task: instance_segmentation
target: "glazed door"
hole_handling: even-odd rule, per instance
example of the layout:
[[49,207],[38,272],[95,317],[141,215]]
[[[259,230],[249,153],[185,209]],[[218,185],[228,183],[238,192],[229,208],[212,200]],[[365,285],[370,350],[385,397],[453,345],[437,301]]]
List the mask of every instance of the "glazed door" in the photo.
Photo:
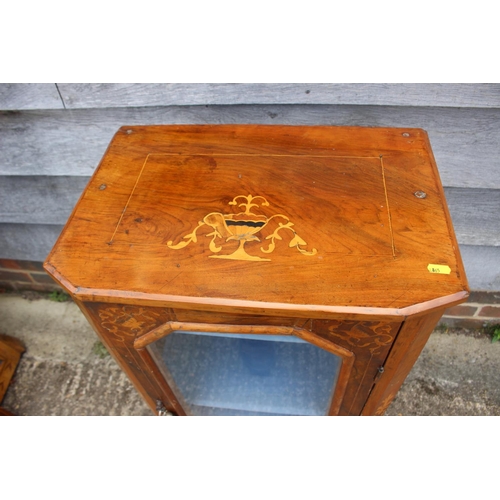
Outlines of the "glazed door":
[[168,327],[164,325],[159,333],[151,332],[137,339],[136,344],[144,360],[158,372],[184,412],[189,415],[322,415],[337,414],[353,362],[352,353],[320,338],[308,331],[292,327],[202,324],[170,322]]

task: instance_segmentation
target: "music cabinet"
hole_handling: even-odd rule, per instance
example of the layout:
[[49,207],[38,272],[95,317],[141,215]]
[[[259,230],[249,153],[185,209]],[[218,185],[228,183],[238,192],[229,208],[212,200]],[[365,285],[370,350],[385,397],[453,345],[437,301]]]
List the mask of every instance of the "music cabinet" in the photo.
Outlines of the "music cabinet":
[[465,301],[469,289],[428,136],[420,129],[311,126],[192,125],[122,127],[116,134],[45,264],[46,271],[69,292],[116,360],[155,414],[196,415],[382,415],[410,370],[446,307]]

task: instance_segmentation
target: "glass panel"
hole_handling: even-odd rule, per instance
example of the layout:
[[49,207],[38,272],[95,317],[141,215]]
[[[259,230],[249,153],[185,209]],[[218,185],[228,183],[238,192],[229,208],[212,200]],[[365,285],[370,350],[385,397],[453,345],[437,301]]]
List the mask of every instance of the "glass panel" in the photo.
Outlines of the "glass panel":
[[340,357],[296,337],[267,335],[202,333],[177,331],[170,334],[148,347],[170,385],[178,396],[182,405],[193,415],[325,415],[328,411],[342,361]]

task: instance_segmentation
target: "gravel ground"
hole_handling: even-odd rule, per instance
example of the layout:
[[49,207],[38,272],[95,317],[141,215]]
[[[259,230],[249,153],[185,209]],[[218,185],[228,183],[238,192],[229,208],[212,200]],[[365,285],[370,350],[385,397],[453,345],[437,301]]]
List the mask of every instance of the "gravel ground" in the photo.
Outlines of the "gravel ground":
[[[95,334],[75,304],[71,302],[54,302],[39,294],[27,292],[23,295],[5,294],[0,296],[0,332],[23,340],[27,349],[22,358],[12,382],[1,405],[18,415],[151,415],[150,411],[121,370],[103,349]],[[386,415],[500,415],[500,385],[497,380],[500,369],[500,342],[493,344],[485,334],[465,330],[435,331],[391,406],[387,410]]]

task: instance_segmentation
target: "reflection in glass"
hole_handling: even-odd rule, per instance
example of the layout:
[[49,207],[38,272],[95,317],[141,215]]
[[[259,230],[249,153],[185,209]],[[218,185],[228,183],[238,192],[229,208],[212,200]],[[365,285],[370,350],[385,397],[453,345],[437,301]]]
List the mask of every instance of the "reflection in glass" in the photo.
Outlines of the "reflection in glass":
[[185,409],[193,415],[327,415],[341,364],[342,358],[294,336],[184,332],[176,331],[153,343],[148,348]]

